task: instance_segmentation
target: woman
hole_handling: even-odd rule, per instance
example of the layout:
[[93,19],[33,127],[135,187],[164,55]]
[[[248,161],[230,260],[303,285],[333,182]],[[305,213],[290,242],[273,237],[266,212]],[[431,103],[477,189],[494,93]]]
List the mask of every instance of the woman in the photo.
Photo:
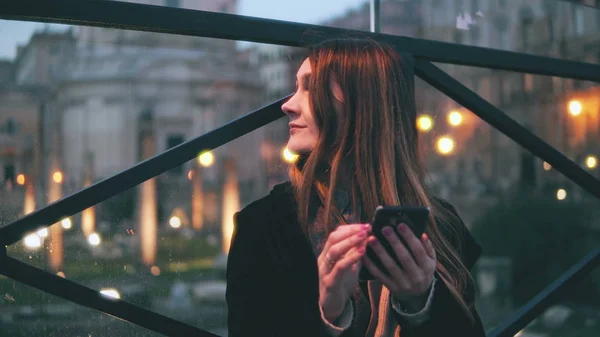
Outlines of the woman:
[[[227,290],[229,336],[379,336],[484,336],[481,322],[474,308],[474,286],[469,271],[481,252],[451,205],[428,195],[424,185],[424,171],[418,155],[418,136],[412,86],[405,62],[392,48],[368,39],[335,39],[309,48],[309,55],[297,73],[296,92],[281,108],[290,118],[289,149],[300,155],[300,160],[290,170],[290,182],[276,186],[269,195],[251,204],[235,215],[236,227],[228,261]],[[377,205],[426,205],[432,210],[425,234],[418,239],[403,223],[397,228],[386,227],[383,231],[402,265],[397,265],[371,233],[369,222]],[[386,267],[387,273],[380,270],[364,255],[367,244],[371,246]],[[361,281],[359,274],[363,265],[377,280]],[[405,239],[406,246],[400,242],[399,235]]]

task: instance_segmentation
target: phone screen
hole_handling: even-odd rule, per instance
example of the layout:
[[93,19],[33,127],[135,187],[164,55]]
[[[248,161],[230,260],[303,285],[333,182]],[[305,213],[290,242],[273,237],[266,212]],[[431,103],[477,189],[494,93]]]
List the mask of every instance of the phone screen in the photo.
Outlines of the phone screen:
[[[381,231],[384,227],[388,226],[392,227],[403,243],[404,241],[400,236],[397,230],[397,226],[401,223],[407,224],[418,238],[423,234],[429,215],[429,208],[425,207],[393,206],[379,206],[376,210],[372,223],[372,232],[396,263],[400,264],[396,257],[394,252]],[[386,273],[388,272],[374,251],[369,247],[367,247],[367,255],[372,262],[382,271]],[[367,269],[363,266],[359,276],[361,280],[373,280],[374,278]]]

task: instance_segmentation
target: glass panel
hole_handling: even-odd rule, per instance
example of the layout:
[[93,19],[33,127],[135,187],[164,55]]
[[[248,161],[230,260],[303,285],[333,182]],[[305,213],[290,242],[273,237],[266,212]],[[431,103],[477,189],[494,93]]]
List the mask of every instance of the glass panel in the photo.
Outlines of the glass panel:
[[[0,161],[2,168],[0,215],[4,224],[131,166],[139,161],[206,132],[290,93],[297,66],[302,59],[300,50],[267,45],[250,44],[240,48],[234,42],[97,28],[48,26],[39,29],[35,24],[19,52],[14,41],[2,40],[3,47],[13,50],[13,59],[0,64]],[[282,144],[289,132],[283,119],[212,152],[213,161],[205,154],[146,183],[116,196],[50,227],[33,233],[9,248],[9,254],[35,266],[57,273],[97,290],[114,288],[127,301],[220,334],[224,333],[226,321],[222,228],[224,220],[231,221],[232,211],[265,194],[270,186],[285,179],[286,167],[282,158]],[[0,21],[0,30],[6,27],[13,22]]]
[[[7,223],[43,205],[130,167],[142,159],[143,138],[149,128],[156,127],[156,140],[152,154],[160,153],[173,146],[196,137],[290,93],[301,50],[268,45],[248,44],[242,48],[230,41],[111,29],[83,27],[48,26],[0,20],[0,28],[32,34],[23,40],[1,39],[0,49],[9,59],[0,63],[0,164],[2,203],[0,207],[3,223]],[[51,189],[57,184],[61,186],[60,192]],[[181,174],[183,169],[175,169],[173,173]]]
[[[199,327],[218,333],[225,331],[226,323],[225,286],[225,254],[228,250],[232,227],[233,213],[249,203],[267,194],[272,185],[285,180],[286,168],[282,147],[268,138],[270,131],[280,132],[276,124],[258,130],[211,152],[202,154],[196,159],[116,196],[50,227],[30,234],[27,238],[8,248],[9,255],[36,266],[61,275],[99,291],[113,289],[129,302]],[[149,130],[146,142],[160,141],[155,130]]]
[[111,336],[120,337],[130,336],[135,337],[158,337],[162,335],[122,320],[50,295],[15,281],[0,277],[0,288],[2,311],[0,316],[1,336],[22,337],[36,336],[69,337]]
[[[591,82],[536,75],[492,70],[460,66],[438,64],[436,65],[501,110],[525,127],[576,162],[595,176],[600,178],[600,146],[600,86]],[[553,170],[548,164],[536,159],[533,170],[540,182],[557,182],[563,179],[561,174]],[[452,104],[437,102],[435,104]],[[451,101],[445,97],[444,101]]]
[[[505,50],[522,52],[594,63],[600,63],[597,48],[589,48],[600,40],[600,10],[566,1],[550,0],[416,0],[412,1],[381,1],[381,28],[384,33]],[[590,56],[584,56],[582,52],[591,49],[596,49]]]
[[[293,76],[302,57],[301,50],[268,45],[240,45],[235,42],[98,28],[51,26],[0,21],[0,30],[21,27],[10,40],[2,38],[0,51],[12,60],[0,63],[0,110],[2,177],[2,222],[6,222],[130,166],[147,157],[207,131],[293,90]],[[114,288],[128,301],[221,334],[225,325],[223,252],[230,226],[231,212],[265,194],[272,185],[287,178],[282,152],[288,133],[283,119],[213,152],[213,165],[208,154],[154,179],[36,234],[9,248],[9,254],[97,289]],[[434,127],[423,135],[433,191],[455,204],[486,252],[473,272],[481,293],[479,307],[486,327],[490,329],[584,255],[598,239],[590,224],[597,222],[596,201],[561,177],[535,179],[548,168],[506,138],[442,95],[418,81],[419,112],[432,118],[420,120],[424,129],[430,123]],[[452,14],[447,21],[423,6],[446,8],[446,1],[382,2],[382,26],[384,32],[597,62],[600,55],[581,41],[597,38],[597,10],[553,0],[560,15],[549,43],[539,45],[521,37],[521,32],[536,34],[538,28],[526,32],[503,21],[501,13],[483,11],[481,21],[464,29],[453,25],[463,11],[441,11]],[[483,70],[481,75],[458,76],[465,68],[443,68],[524,124],[528,109],[535,106],[537,118],[531,128],[558,149],[579,151],[573,156],[588,155],[599,149],[570,145],[570,138],[552,132],[571,124],[550,122],[543,113],[550,111],[560,121],[566,110],[574,118],[599,109],[588,101],[598,96],[593,87],[581,82]],[[368,29],[368,6],[346,1],[350,10],[342,14],[307,15],[283,5],[285,14],[253,13],[262,7],[255,4],[237,13],[306,22],[316,22],[347,28]],[[507,13],[518,13],[524,2],[498,1],[505,4]],[[518,95],[536,89],[538,100],[519,101]],[[584,10],[584,22],[567,26],[573,8],[577,17]],[[562,94],[553,94],[551,110],[542,98],[548,96],[548,84]],[[338,2],[319,2],[319,13],[329,13],[321,7],[343,8]],[[163,4],[192,8],[182,0]],[[511,32],[499,37],[494,24]],[[572,100],[580,101],[580,108],[568,108]],[[398,15],[406,15],[412,19],[398,20]],[[529,27],[538,26],[537,15]],[[553,268],[546,268],[551,256]],[[385,6],[405,6],[400,10]],[[17,50],[16,41],[25,45]],[[28,34],[38,29],[31,40]]]
[[600,330],[600,316],[597,303],[600,303],[600,298],[598,288],[600,281],[600,270],[598,269],[572,288],[571,292],[567,293],[561,301],[548,309],[515,336],[522,337],[536,336],[559,337],[569,335],[583,337],[592,337],[596,336]]
[[[478,288],[477,308],[486,329],[491,330],[510,314],[537,294],[569,268],[592,250],[600,241],[600,234],[597,229],[600,218],[596,199],[557,173],[544,171],[542,162],[468,111],[419,79],[417,85],[417,101],[420,118],[419,126],[422,131],[422,143],[425,148],[431,187],[434,193],[455,205],[476,239],[483,248],[483,254],[473,270],[473,276]],[[527,114],[528,109],[509,110],[509,114],[518,120]],[[596,276],[589,285],[589,294],[596,294],[600,287]],[[525,107],[545,111],[543,102],[533,101]],[[480,88],[482,96],[494,102],[494,91]],[[600,301],[591,301],[584,304],[598,311]]]

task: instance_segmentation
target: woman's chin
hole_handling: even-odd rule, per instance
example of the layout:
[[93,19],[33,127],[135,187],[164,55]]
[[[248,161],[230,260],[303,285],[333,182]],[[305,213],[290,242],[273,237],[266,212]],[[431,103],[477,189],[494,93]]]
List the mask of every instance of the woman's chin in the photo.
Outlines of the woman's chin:
[[287,148],[289,151],[295,154],[300,155],[306,155],[310,153],[311,149],[311,148],[307,146],[303,146],[299,144],[288,143]]

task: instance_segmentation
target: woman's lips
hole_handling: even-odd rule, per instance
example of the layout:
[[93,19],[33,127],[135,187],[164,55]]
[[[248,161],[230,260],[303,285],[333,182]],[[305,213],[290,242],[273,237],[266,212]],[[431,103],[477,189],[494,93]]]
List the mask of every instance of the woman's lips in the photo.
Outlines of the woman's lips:
[[303,126],[296,124],[289,124],[290,132],[291,133],[297,132],[298,131],[306,127],[304,126]]

